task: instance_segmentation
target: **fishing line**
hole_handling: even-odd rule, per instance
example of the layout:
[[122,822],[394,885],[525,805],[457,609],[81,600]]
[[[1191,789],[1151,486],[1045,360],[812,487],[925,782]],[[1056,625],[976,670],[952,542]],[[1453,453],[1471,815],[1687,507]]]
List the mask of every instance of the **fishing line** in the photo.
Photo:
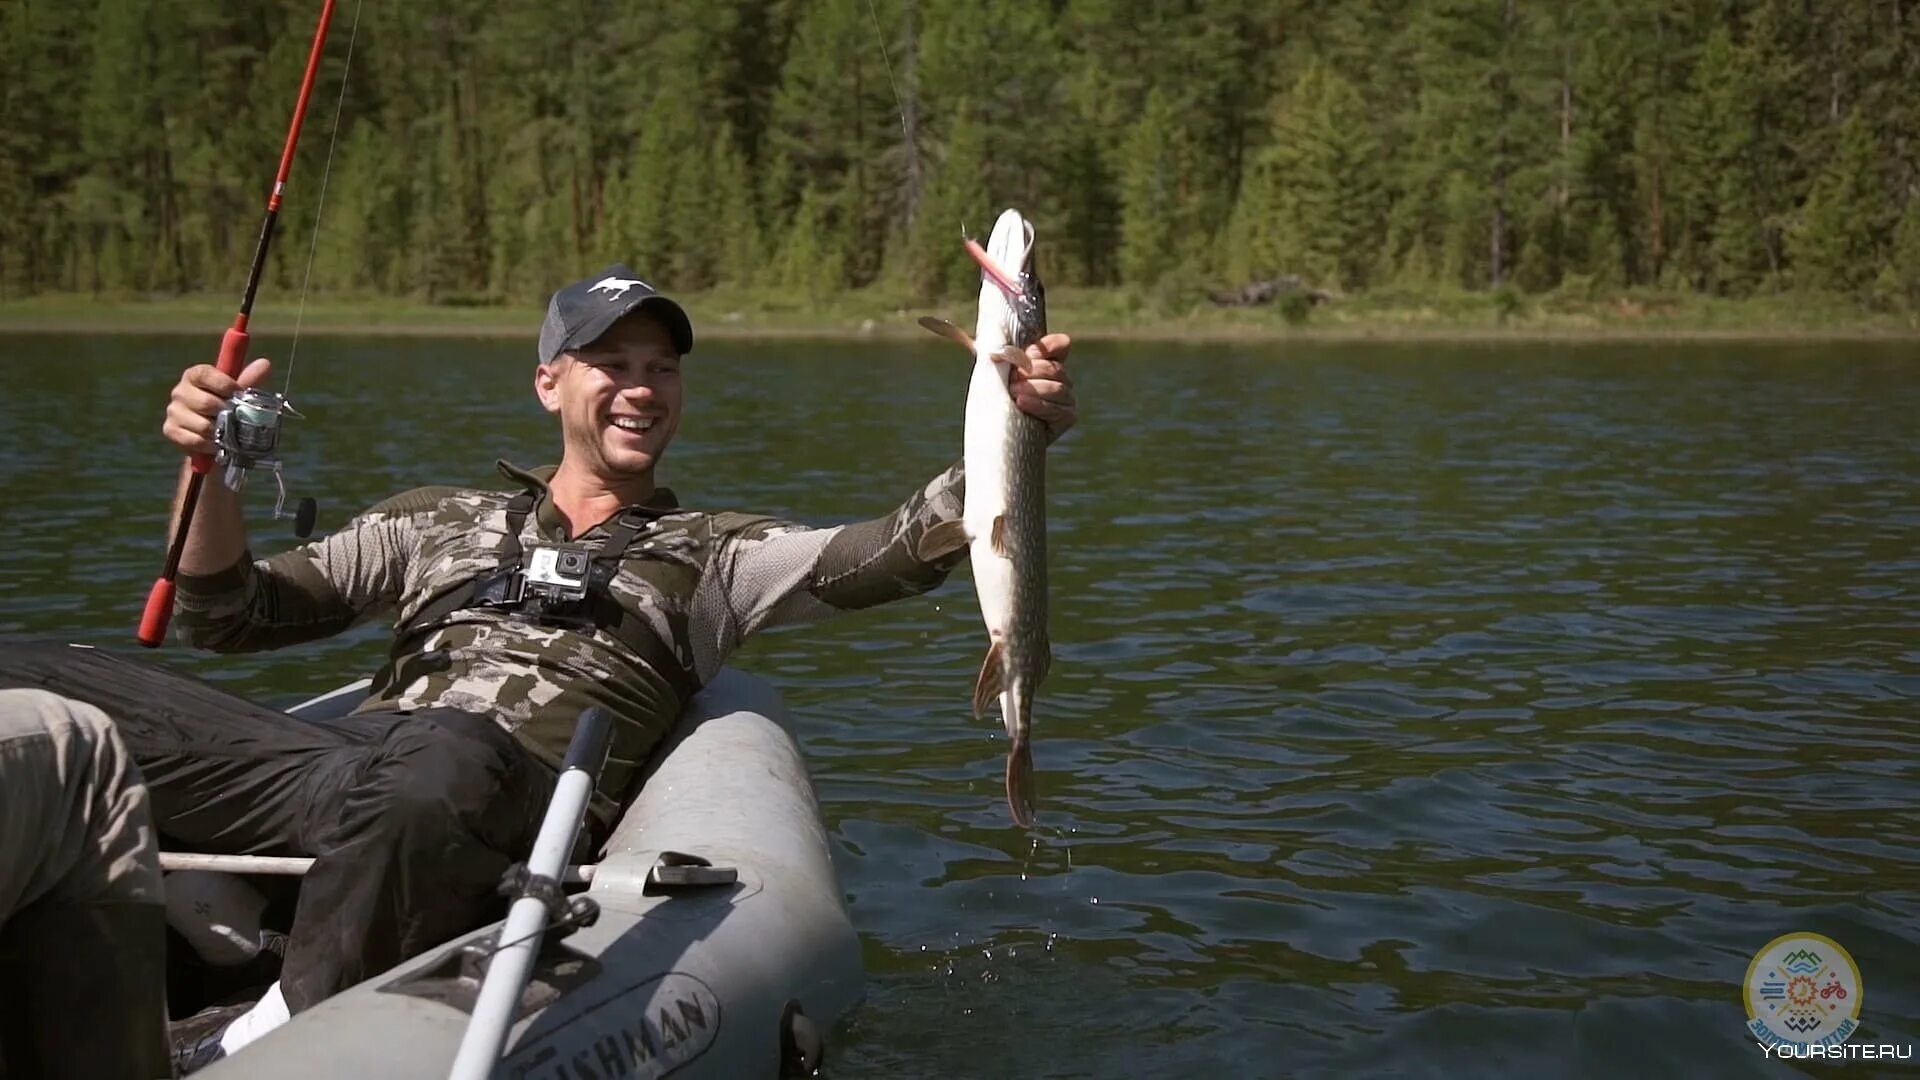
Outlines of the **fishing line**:
[[887,51],[884,32],[879,22],[873,0],[867,0],[870,16],[876,31],[876,35],[896,104],[896,110],[900,123],[906,152],[910,155],[916,152],[916,148],[911,145],[911,134],[908,129],[903,100],[896,82]]
[[338,132],[350,75],[358,24],[364,0],[357,0],[344,63],[340,90],[337,100],[323,175],[316,202],[316,213],[310,236],[309,254],[306,263],[287,364],[282,394],[291,397],[291,382],[313,265],[317,248],[317,241],[324,210],[324,205],[337,143]]

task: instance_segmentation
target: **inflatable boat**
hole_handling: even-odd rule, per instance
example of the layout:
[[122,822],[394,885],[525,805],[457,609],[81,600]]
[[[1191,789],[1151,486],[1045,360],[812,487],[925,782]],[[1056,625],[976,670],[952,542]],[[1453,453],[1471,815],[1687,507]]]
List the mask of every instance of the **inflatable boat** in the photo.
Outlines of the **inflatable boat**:
[[[777,693],[764,680],[728,669],[702,691],[649,765],[646,781],[593,865],[573,868],[573,896],[592,899],[598,915],[591,924],[549,934],[535,959],[494,1076],[533,1080],[611,1077],[747,1077],[809,1074],[820,1059],[825,1034],[863,995],[863,967],[811,781]],[[198,1074],[220,1079],[251,1077],[379,1079],[447,1076],[465,1033],[489,954],[501,944],[496,922],[350,988]],[[345,714],[364,696],[364,680],[289,710],[314,719]],[[242,862],[169,853],[168,865],[246,869]]]

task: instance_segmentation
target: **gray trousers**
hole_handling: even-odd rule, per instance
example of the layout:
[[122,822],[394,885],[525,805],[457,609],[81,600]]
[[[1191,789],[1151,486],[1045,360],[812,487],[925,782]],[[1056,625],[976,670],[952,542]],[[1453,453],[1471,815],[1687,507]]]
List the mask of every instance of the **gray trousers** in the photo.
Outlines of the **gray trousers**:
[[38,689],[0,690],[0,1076],[167,1076],[171,1069],[167,1060],[162,879],[147,790],[131,757],[106,715],[95,707]]
[[104,713],[92,706],[39,689],[0,689],[0,925],[11,914],[47,897],[59,902],[120,901],[162,903],[161,875],[148,795],[130,754]]

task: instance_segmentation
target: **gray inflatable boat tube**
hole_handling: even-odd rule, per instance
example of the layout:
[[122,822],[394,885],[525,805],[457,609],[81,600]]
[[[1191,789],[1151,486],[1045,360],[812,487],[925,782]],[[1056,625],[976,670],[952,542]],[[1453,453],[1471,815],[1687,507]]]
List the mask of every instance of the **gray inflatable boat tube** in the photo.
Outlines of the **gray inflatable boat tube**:
[[[810,778],[777,693],[764,680],[728,669],[703,690],[651,765],[642,792],[613,833],[585,894],[599,904],[598,921],[547,945],[537,962],[496,1076],[522,1078],[766,1077],[818,1053],[817,1042],[863,995],[862,962]],[[201,1074],[220,1080],[253,1077],[382,1079],[446,1076],[463,1035],[494,924],[338,994]],[[726,877],[683,866],[655,874],[663,858],[669,868],[691,856],[738,871],[733,883],[700,883],[699,878]]]

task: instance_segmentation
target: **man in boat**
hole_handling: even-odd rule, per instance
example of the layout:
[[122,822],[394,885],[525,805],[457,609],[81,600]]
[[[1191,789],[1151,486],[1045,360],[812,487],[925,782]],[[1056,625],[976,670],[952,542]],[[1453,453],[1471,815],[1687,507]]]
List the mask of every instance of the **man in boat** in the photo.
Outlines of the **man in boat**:
[[[962,515],[963,471],[956,463],[882,518],[822,530],[762,516],[686,509],[654,476],[683,412],[682,363],[695,342],[686,312],[623,265],[557,290],[540,332],[532,388],[562,429],[560,464],[531,470],[499,462],[506,491],[421,487],[375,505],[326,538],[265,560],[250,557],[238,498],[221,484],[206,484],[179,570],[175,626],[189,644],[221,652],[277,648],[325,637],[372,618],[392,619],[395,639],[365,703],[340,723],[305,723],[194,680],[92,651],[22,650],[0,661],[0,684],[44,685],[94,702],[115,718],[152,786],[161,831],[171,843],[209,852],[311,856],[277,982],[251,1012],[185,1050],[184,1070],[229,1051],[333,993],[498,916],[500,875],[530,847],[578,714],[600,704],[617,718],[613,746],[583,833],[595,851],[634,792],[648,754],[674,724],[690,696],[757,630],[918,595],[940,585],[966,548],[923,557],[918,542],[933,527]],[[213,417],[236,390],[265,380],[269,362],[258,359],[233,380],[209,365],[188,369],[173,390],[163,432],[182,453],[210,453]],[[1012,389],[1016,402],[1058,436],[1076,421],[1064,333],[1033,346]]]
[[161,1077],[169,1074],[165,965],[166,928],[158,854],[146,788],[127,748],[106,716],[92,706],[37,689],[0,690],[0,985],[8,991],[8,1005],[0,1011],[0,1076]]

